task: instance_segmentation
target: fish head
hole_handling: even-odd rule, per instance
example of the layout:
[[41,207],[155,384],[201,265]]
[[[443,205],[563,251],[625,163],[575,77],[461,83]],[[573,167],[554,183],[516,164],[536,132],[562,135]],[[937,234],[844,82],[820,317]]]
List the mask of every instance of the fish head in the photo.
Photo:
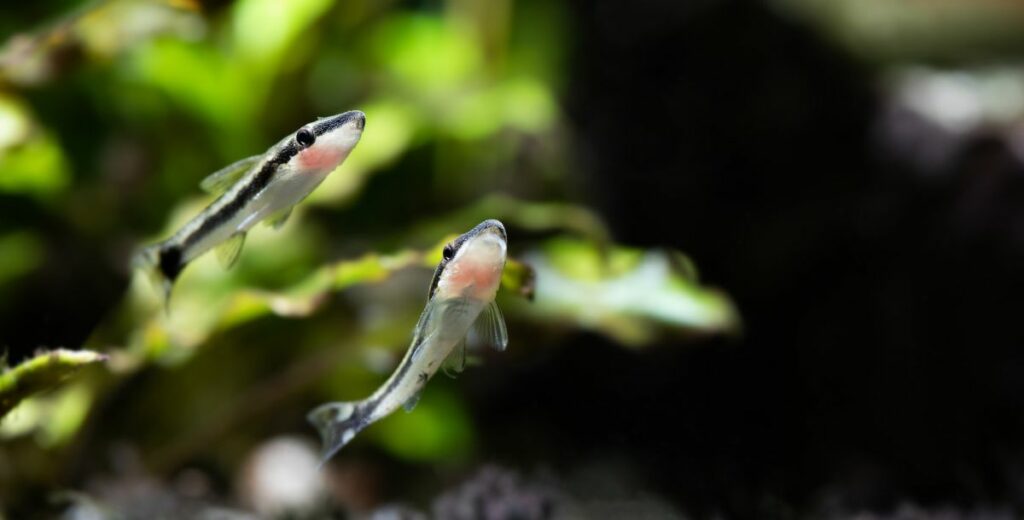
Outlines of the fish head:
[[507,237],[505,229],[501,222],[491,219],[483,222],[445,246],[442,255],[442,260],[435,273],[430,296],[445,298],[467,298],[483,302],[493,301],[499,286],[507,254]]
[[298,150],[290,161],[294,171],[325,174],[331,172],[341,164],[360,140],[365,124],[365,114],[358,109],[318,120],[302,127],[289,138]]

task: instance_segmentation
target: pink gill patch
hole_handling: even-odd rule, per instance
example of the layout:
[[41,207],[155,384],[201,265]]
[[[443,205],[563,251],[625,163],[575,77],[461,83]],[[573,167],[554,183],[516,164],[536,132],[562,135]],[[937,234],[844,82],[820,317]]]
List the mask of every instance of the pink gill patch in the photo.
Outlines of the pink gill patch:
[[497,277],[501,270],[490,266],[481,265],[467,262],[466,265],[459,266],[459,269],[450,276],[449,283],[452,288],[460,288],[462,291],[471,286],[474,287],[475,292],[472,296],[481,298],[490,296],[490,293],[498,280]]
[[346,154],[338,150],[325,147],[319,148],[315,146],[299,152],[298,161],[298,165],[305,170],[332,170],[344,159]]

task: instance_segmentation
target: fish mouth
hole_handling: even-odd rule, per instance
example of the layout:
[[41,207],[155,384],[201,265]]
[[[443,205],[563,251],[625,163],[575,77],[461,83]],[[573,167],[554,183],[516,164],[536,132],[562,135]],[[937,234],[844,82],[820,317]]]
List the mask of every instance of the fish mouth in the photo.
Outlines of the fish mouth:
[[507,244],[505,232],[504,228],[499,221],[492,221],[498,225],[489,225],[481,229],[472,237],[467,245],[467,250],[465,256],[472,257],[473,261],[491,264],[498,264],[503,263],[506,255]]
[[499,236],[503,241],[507,241],[507,234],[504,225],[499,220],[493,219],[487,219],[477,226],[477,230],[480,232],[490,232]]
[[361,133],[365,126],[366,116],[364,112],[357,110],[353,110],[330,117],[320,119],[315,123],[314,132],[317,136],[324,135],[340,127],[351,128]]

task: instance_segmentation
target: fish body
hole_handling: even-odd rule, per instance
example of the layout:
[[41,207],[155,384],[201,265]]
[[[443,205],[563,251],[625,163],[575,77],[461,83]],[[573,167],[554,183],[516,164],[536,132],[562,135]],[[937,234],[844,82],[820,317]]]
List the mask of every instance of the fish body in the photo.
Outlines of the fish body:
[[240,160],[208,176],[200,186],[205,190],[220,196],[167,240],[143,249],[136,258],[136,265],[149,269],[159,281],[167,297],[176,278],[189,262],[216,247],[223,265],[231,266],[237,258],[247,232],[260,221],[269,221],[277,228],[287,219],[293,207],[307,196],[335,169],[344,161],[360,139],[365,123],[365,115],[359,111],[350,111],[310,123],[280,141],[263,154]]
[[504,226],[498,220],[486,220],[446,246],[430,287],[427,304],[418,321],[410,347],[396,369],[384,384],[368,398],[361,401],[328,403],[313,410],[307,418],[319,431],[323,440],[323,461],[328,459],[350,441],[358,432],[401,407],[411,411],[424,387],[438,370],[459,372],[464,368],[467,336],[471,335],[501,350],[507,346],[507,331],[502,316],[494,301],[506,259],[507,240]]

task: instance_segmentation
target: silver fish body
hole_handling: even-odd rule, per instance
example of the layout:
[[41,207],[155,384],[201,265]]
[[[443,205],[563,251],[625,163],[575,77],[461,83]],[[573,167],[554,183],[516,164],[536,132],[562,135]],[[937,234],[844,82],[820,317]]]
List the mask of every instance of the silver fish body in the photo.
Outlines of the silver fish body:
[[323,440],[323,461],[327,460],[351,440],[358,432],[401,407],[411,412],[425,386],[438,370],[459,371],[464,367],[467,336],[471,335],[502,350],[507,346],[507,331],[501,314],[494,300],[500,281],[506,257],[506,235],[503,225],[495,220],[487,220],[459,237],[445,248],[444,256],[435,273],[428,296],[428,302],[417,324],[411,346],[394,372],[370,397],[361,401],[328,403],[313,410],[307,418],[319,431]]
[[342,163],[359,141],[365,124],[365,115],[359,111],[350,111],[308,124],[280,141],[263,154],[240,160],[207,177],[201,185],[204,190],[220,195],[210,205],[183,226],[169,239],[143,249],[136,258],[136,265],[150,270],[160,281],[167,297],[175,280],[188,263],[211,249],[217,248],[223,264],[229,267],[237,258],[247,232],[259,222],[270,221],[277,227],[287,219],[292,208],[307,196],[335,169]]

